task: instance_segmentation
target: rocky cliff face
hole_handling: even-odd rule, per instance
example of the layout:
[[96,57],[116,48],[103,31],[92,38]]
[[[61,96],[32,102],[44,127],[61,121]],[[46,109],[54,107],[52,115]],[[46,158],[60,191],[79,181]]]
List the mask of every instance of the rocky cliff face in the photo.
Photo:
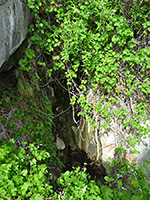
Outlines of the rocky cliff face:
[[[55,88],[57,101],[56,102],[58,113],[61,113],[59,119],[55,119],[61,121],[54,121],[57,126],[57,133],[59,133],[59,136],[65,139],[66,144],[70,145],[72,150],[78,149],[83,150],[94,164],[103,172],[103,167],[107,172],[108,160],[109,158],[113,160],[120,157],[122,161],[129,160],[130,164],[137,165],[135,164],[140,163],[144,164],[146,161],[150,161],[150,117],[150,104],[149,97],[145,95],[137,88],[133,91],[130,97],[126,95],[125,81],[120,81],[117,86],[122,88],[121,92],[117,96],[117,94],[113,92],[106,94],[100,87],[96,90],[89,89],[86,97],[88,102],[94,106],[99,106],[99,113],[93,110],[91,113],[92,121],[97,125],[94,130],[91,130],[91,125],[85,118],[81,117],[79,125],[77,129],[73,124],[73,120],[71,115],[71,111],[65,112],[67,106],[69,107],[66,100],[69,97],[64,93],[63,93],[61,87],[59,90]],[[132,142],[132,138],[136,138],[140,141],[140,145],[136,144],[135,147],[141,154],[135,153],[133,155],[133,149]],[[139,104],[143,100],[146,102],[147,106],[146,105],[142,108],[143,116],[141,120],[138,120],[138,115],[140,111]],[[123,142],[124,144],[123,148],[127,151],[126,152],[119,154],[115,151],[116,148],[122,146]],[[124,122],[129,120],[131,119],[132,123],[128,123],[126,127],[124,124]],[[114,102],[110,100],[111,95],[115,97],[116,101]],[[139,128],[138,130],[135,123],[139,124]],[[102,110],[106,111],[102,117]],[[113,172],[113,176],[117,170],[117,167]],[[148,172],[149,177],[150,179],[150,172]],[[63,109],[60,112],[59,109]],[[148,133],[145,136],[144,133]],[[102,99],[100,103],[101,97]],[[105,127],[104,125],[108,125]]]
[[9,59],[9,58],[17,49],[22,43],[26,36],[28,29],[30,15],[29,10],[24,4],[21,0],[0,0],[0,48],[0,72],[6,71],[10,69],[11,67],[12,66],[8,65],[3,66],[4,62]]
[[[100,166],[103,165],[107,171],[108,162],[108,158],[114,160],[120,156],[122,162],[127,159],[130,163],[134,165],[138,163],[144,164],[146,161],[150,161],[150,141],[149,136],[150,138],[149,128],[150,124],[149,115],[149,100],[137,89],[130,97],[124,96],[124,89],[122,85],[123,90],[121,95],[115,96],[118,101],[111,103],[107,108],[106,103],[108,101],[110,96],[108,95],[104,97],[101,90],[95,91],[91,89],[88,94],[87,97],[88,102],[92,103],[93,106],[98,104],[101,95],[105,98],[101,102],[101,108],[105,110],[106,116],[102,117],[99,112],[95,112],[91,113],[92,118],[94,122],[97,126],[92,132],[91,128],[90,123],[83,118],[82,119],[80,125],[80,130],[76,139],[77,142],[80,149],[84,150],[87,153],[88,157]],[[143,136],[139,131],[134,124],[130,123],[126,126],[124,125],[124,121],[128,121],[130,119],[134,119],[136,115],[136,111],[139,103],[143,98],[147,102],[147,106],[145,108],[145,114],[143,111],[143,118],[140,122],[136,120],[134,121],[140,124],[140,130],[143,130]],[[133,153],[134,145],[132,145],[132,138],[136,138],[140,143],[135,145],[135,147],[141,154]],[[114,150],[118,147],[122,145],[123,142],[123,147],[126,151],[126,152],[119,154]],[[110,121],[105,128],[105,125],[108,122],[107,118],[110,118]],[[144,136],[144,132],[148,133]],[[150,172],[148,172],[149,178],[150,176]],[[120,114],[118,111],[119,108]]]

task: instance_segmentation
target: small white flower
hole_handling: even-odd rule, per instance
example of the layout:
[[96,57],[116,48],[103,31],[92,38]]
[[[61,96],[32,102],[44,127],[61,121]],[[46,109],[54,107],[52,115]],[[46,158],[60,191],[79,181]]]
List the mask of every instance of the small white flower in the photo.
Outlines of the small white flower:
[[88,185],[84,186],[82,190],[83,192],[84,193],[85,193],[87,186]]

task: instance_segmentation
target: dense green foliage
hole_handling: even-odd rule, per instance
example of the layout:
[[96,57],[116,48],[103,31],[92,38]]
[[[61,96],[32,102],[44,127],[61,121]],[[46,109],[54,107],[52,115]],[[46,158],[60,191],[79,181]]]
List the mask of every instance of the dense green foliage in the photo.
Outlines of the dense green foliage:
[[[20,95],[15,89],[9,89],[5,91],[0,91],[0,96],[2,97],[1,102],[2,109],[7,111],[6,115],[1,115],[1,118],[0,118],[9,134],[10,138],[14,137],[16,139],[21,136],[28,140],[29,142],[31,141],[35,141],[37,145],[40,145],[42,149],[50,151],[55,157],[56,155],[55,150],[54,137],[52,133],[52,112],[51,103],[43,93],[39,91],[35,93],[33,97],[29,97],[21,96]],[[53,160],[50,161],[53,162]]]
[[[0,199],[12,199],[13,196],[16,199],[42,199],[47,197],[50,195],[52,186],[48,183],[52,178],[51,173],[48,166],[53,166],[58,165],[61,167],[62,165],[56,153],[56,149],[54,139],[52,132],[52,112],[51,103],[41,91],[35,92],[33,97],[21,96],[16,89],[9,89],[4,91],[0,90],[1,101],[0,110],[0,115],[1,127],[3,131],[1,134],[0,151]],[[2,142],[3,139],[6,142]]]
[[58,180],[59,185],[63,188],[62,192],[58,194],[55,193],[55,198],[58,199],[62,199],[67,200],[65,199],[72,200],[70,199],[77,200],[86,200],[90,199],[95,200],[131,200],[142,199],[144,200],[149,199],[149,194],[147,188],[147,184],[134,193],[135,192],[131,193],[127,192],[126,188],[123,187],[122,182],[121,180],[116,181],[118,186],[118,189],[114,189],[111,187],[111,183],[115,182],[114,181],[113,179],[106,176],[105,178],[108,182],[110,184],[106,185],[102,185],[100,182],[97,184],[92,180],[89,181],[90,177],[86,174],[86,170],[85,168],[81,170],[80,171],[80,167],[75,170],[70,172],[68,171],[61,175],[61,176]]
[[[78,104],[80,107],[77,114],[84,116],[94,126],[91,116],[92,109],[99,112],[101,116],[106,118],[107,122],[103,125],[106,129],[110,122],[108,107],[118,99],[111,96],[112,92],[117,95],[121,94],[130,97],[133,92],[138,89],[147,96],[150,92],[149,88],[150,84],[149,75],[150,57],[149,59],[150,49],[148,43],[149,29],[149,20],[150,16],[149,9],[149,3],[145,1],[137,1],[125,2],[117,0],[109,1],[92,1],[88,0],[84,1],[51,1],[42,0],[38,1],[27,1],[28,5],[34,12],[34,23],[30,26],[31,36],[29,42],[35,45],[25,51],[27,59],[20,61],[21,69],[28,71],[35,69],[33,73],[35,78],[40,78],[40,74],[46,73],[49,77],[57,70],[62,70],[66,77],[68,88],[71,98],[70,100],[72,105]],[[101,99],[97,105],[93,105],[87,102],[86,97],[89,87],[100,91],[107,104],[106,109],[102,108]],[[136,123],[137,117],[135,112],[133,119],[125,121],[125,125],[134,124],[140,132],[139,124]],[[42,54],[49,55],[52,62],[49,66],[47,60],[40,56]],[[118,113],[113,113],[121,117],[128,114],[123,110],[118,110]],[[145,105],[145,100],[140,102],[144,109]],[[138,123],[143,117],[143,112],[140,118],[138,114]],[[110,100],[105,94],[109,93]]]
[[15,152],[16,148],[14,144],[15,141],[11,140],[9,144],[3,143],[0,147],[1,154],[0,155],[0,197],[3,199],[8,200],[13,198],[11,197],[16,197],[16,199],[20,200],[29,198],[33,200],[38,199],[44,199],[41,197],[48,197],[51,192],[52,186],[47,184],[48,180],[46,174],[48,174],[47,167],[45,164],[41,164],[39,163],[47,158],[50,158],[50,154],[44,150],[39,150],[38,147],[34,146],[34,144],[31,144],[27,147],[23,147],[25,148],[20,147],[17,149],[17,153]]
[[[118,120],[123,120],[124,127],[131,126],[137,129],[138,135],[144,135],[149,133],[149,127],[140,125],[142,120],[146,121],[146,102],[150,93],[150,78],[149,74],[150,62],[150,50],[148,37],[150,33],[150,19],[149,2],[141,0],[137,1],[105,0],[86,0],[82,1],[72,0],[25,0],[32,12],[33,22],[30,27],[30,36],[29,43],[31,46],[25,51],[25,59],[20,60],[21,69],[26,71],[32,75],[33,80],[37,80],[41,84],[43,74],[50,78],[57,71],[63,71],[70,96],[70,101],[73,106],[79,105],[78,114],[90,121],[93,129],[97,126],[93,121],[91,113],[94,109],[101,117],[106,119],[105,124],[101,124],[106,131],[110,122],[111,114],[118,116]],[[149,199],[150,186],[146,181],[147,177],[144,173],[144,169],[132,166],[127,162],[121,164],[120,170],[115,177],[104,177],[108,184],[104,185],[98,184],[90,179],[84,170],[75,169],[75,171],[63,173],[58,181],[58,185],[61,189],[61,193],[56,191],[53,195],[46,173],[46,169],[49,163],[46,158],[55,157],[54,148],[44,143],[43,138],[47,137],[51,144],[53,143],[52,134],[48,134],[48,125],[52,123],[51,116],[51,112],[48,105],[43,106],[40,111],[33,103],[30,108],[26,105],[29,109],[18,113],[14,112],[14,116],[24,115],[26,123],[22,128],[17,129],[16,133],[24,134],[29,130],[31,138],[38,138],[36,146],[30,145],[26,148],[19,148],[16,156],[14,149],[15,145],[11,144],[9,149],[4,143],[1,147],[1,165],[3,169],[1,173],[2,180],[0,183],[2,188],[1,190],[3,199],[8,199],[14,196],[17,199],[39,199],[51,197],[54,199],[100,199],[108,200],[131,199]],[[117,95],[122,95],[129,98],[134,94],[136,90],[140,91],[142,97],[131,118],[124,118],[130,114],[121,108],[111,113],[109,109],[114,102],[118,103]],[[87,93],[90,88],[100,91],[100,100],[95,106],[87,102]],[[129,183],[124,185],[121,176],[130,173]],[[2,120],[9,125],[12,134],[15,118],[14,118],[10,121]],[[133,147],[139,141],[137,136],[136,138],[129,138],[130,142]],[[119,165],[121,161],[117,159],[111,163],[112,167]],[[121,153],[124,151],[121,146],[117,151]],[[41,159],[46,160],[46,164],[41,164]],[[43,148],[38,149],[40,144],[44,144]],[[16,182],[16,175],[21,182]],[[101,104],[105,101],[105,107]],[[46,156],[41,158],[41,154]],[[45,116],[43,121],[42,114]],[[51,60],[50,65],[48,60]]]

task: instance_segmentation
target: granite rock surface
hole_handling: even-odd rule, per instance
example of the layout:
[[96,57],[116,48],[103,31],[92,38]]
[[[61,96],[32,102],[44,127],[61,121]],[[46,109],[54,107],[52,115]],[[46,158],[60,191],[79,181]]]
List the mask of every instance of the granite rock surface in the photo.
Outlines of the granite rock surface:
[[28,7],[20,0],[0,0],[0,72],[7,71],[8,71],[12,66],[8,64],[4,66],[3,65],[18,48],[22,43],[26,37],[28,30],[30,15],[30,13]]

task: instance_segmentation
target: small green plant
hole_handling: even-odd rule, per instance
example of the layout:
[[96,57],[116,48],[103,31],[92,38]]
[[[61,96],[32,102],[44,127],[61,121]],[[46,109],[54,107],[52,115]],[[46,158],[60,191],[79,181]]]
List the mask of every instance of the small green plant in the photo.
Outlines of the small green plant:
[[28,146],[24,145],[24,148],[20,147],[16,149],[15,143],[14,139],[10,140],[9,144],[5,143],[1,143],[0,148],[0,198],[4,200],[11,200],[14,196],[14,198],[19,200],[26,199],[37,200],[37,199],[41,200],[44,198],[48,198],[52,191],[52,186],[47,184],[48,182],[48,174],[47,167],[45,164],[41,164],[41,161],[45,160],[50,158],[50,154],[47,152],[43,150],[41,150],[33,144],[31,144]]
[[71,171],[67,171],[63,174],[61,176],[58,180],[58,183],[62,190],[60,194],[55,193],[55,199],[66,199],[70,200],[72,199],[76,200],[81,199],[95,199],[99,200],[103,199],[99,196],[101,196],[101,191],[99,186],[97,186],[95,182],[91,180],[92,181],[87,180],[91,177],[86,173],[86,169],[85,168],[81,170],[80,169],[79,167],[74,170],[70,172]]

